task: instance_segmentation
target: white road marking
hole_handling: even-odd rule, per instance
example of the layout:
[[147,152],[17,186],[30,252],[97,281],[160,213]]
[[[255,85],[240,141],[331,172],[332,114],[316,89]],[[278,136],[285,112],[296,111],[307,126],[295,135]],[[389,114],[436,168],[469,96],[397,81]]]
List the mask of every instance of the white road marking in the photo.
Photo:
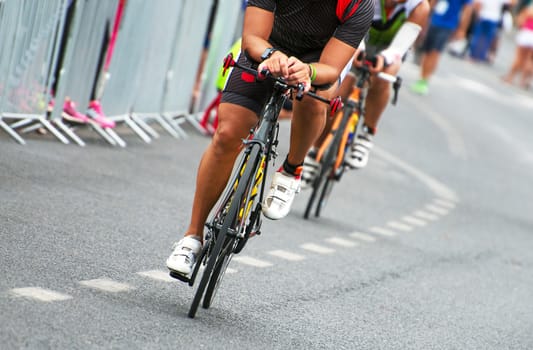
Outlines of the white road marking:
[[140,275],[149,278],[156,280],[167,282],[174,282],[177,280],[169,276],[169,272],[168,271],[156,270],[150,270],[148,271],[141,271],[136,273]]
[[445,200],[440,198],[435,198],[433,202],[437,205],[451,209],[454,209],[456,206],[457,205],[453,202]]
[[429,204],[424,207],[427,209],[427,210],[440,215],[446,215],[449,213],[449,209],[444,208],[430,204]]
[[[225,274],[233,274],[239,272],[237,271],[239,270],[228,267],[227,267],[225,271]],[[203,265],[201,265],[198,273],[203,272],[204,269],[205,271],[205,266]],[[197,279],[198,278],[199,275],[197,275]]]
[[329,248],[319,245],[312,243],[305,243],[307,244],[302,244],[300,247],[306,250],[321,254],[330,254],[335,252],[335,250],[330,248]]
[[273,266],[273,264],[269,262],[261,260],[247,256],[235,256],[231,259],[233,260],[246,265],[263,268]]
[[401,219],[404,221],[410,224],[422,227],[426,226],[427,223],[424,220],[410,216],[405,216]]
[[332,237],[325,240],[329,243],[343,247],[355,247],[359,245],[357,242],[352,241],[348,240],[338,237]]
[[434,221],[438,220],[439,218],[438,216],[427,212],[422,210],[417,210],[419,211],[416,211],[412,214],[423,219]]
[[393,237],[397,235],[394,231],[379,227],[371,227],[368,231],[382,236]]
[[402,160],[386,152],[378,147],[374,147],[373,152],[390,162],[401,168],[415,177],[427,186],[436,196],[455,201],[459,200],[455,192],[442,183],[412,166],[408,164]]
[[294,253],[282,250],[272,250],[274,251],[269,251],[268,254],[287,260],[292,261],[300,261],[305,259],[305,257],[301,255]]
[[410,94],[403,94],[401,98],[406,98],[414,105],[435,124],[438,126],[445,136],[448,144],[448,148],[453,155],[461,159],[465,160],[468,158],[468,154],[465,143],[459,132],[448,119],[442,115],[426,102]]
[[123,292],[129,291],[135,289],[134,287],[127,284],[118,282],[105,278],[100,278],[102,279],[97,279],[81,281],[78,283],[87,287],[100,290],[102,291],[114,293]]
[[406,224],[396,221],[389,221],[387,224],[387,226],[393,229],[396,229],[404,232],[408,232],[412,231],[413,228],[410,226]]
[[371,243],[376,241],[376,238],[366,234],[358,232],[352,232],[354,233],[350,233],[349,236],[363,241]]
[[9,291],[14,295],[18,297],[23,297],[40,301],[44,302],[48,302],[61,301],[72,299],[73,297],[69,295],[46,289],[38,287],[26,287],[22,288],[18,288],[12,289]]
[[523,163],[529,163],[533,157],[533,153],[529,149],[528,145],[524,144],[518,137],[516,133],[512,133],[511,131],[506,129],[501,125],[493,123],[483,123],[484,127],[493,133],[497,135],[497,139],[507,143],[512,150],[507,151],[514,154],[514,159],[516,159]]

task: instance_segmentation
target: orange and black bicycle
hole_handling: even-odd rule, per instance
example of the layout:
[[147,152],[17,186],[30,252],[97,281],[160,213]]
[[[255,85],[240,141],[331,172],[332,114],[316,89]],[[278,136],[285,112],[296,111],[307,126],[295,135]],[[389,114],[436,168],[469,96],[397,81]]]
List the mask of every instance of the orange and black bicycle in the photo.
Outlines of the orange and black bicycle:
[[[331,130],[316,153],[316,160],[319,164],[318,173],[311,185],[312,191],[308,200],[303,218],[308,219],[314,207],[314,216],[318,218],[326,204],[334,184],[340,180],[348,166],[344,161],[346,153],[350,148],[363,124],[365,111],[365,101],[372,74],[369,68],[375,64],[375,58],[363,59],[363,64],[356,71],[356,82],[353,90],[347,101],[345,101],[343,109],[334,115]],[[392,104],[396,104],[399,89],[402,81],[400,77],[381,72],[375,77],[391,82],[394,92]]]

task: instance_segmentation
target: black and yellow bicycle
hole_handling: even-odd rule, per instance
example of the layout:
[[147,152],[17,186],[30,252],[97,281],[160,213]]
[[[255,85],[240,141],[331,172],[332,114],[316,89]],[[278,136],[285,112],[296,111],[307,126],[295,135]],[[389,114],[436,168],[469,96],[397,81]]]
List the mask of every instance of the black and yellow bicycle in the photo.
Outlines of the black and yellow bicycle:
[[[348,167],[344,161],[346,153],[351,147],[362,127],[365,113],[365,102],[368,88],[371,81],[371,75],[370,67],[375,65],[375,58],[359,59],[364,62],[356,71],[356,82],[352,93],[344,104],[343,109],[334,115],[330,131],[319,148],[315,158],[319,165],[319,171],[311,185],[311,192],[304,213],[304,218],[308,219],[314,207],[314,216],[319,217],[328,200],[334,184],[339,181]],[[392,104],[396,104],[398,93],[402,81],[400,77],[381,72],[375,77],[391,82],[394,92]]]
[[[313,92],[304,93],[304,85],[289,85],[281,78],[274,77],[265,72],[259,73],[255,70],[238,64],[230,53],[224,60],[224,68],[236,67],[256,76],[256,79],[272,79],[274,88],[266,104],[261,111],[257,126],[250,133],[248,138],[243,141],[243,149],[237,161],[233,172],[223,193],[206,225],[207,229],[204,245],[188,283],[192,287],[202,265],[204,267],[202,275],[189,310],[188,316],[194,319],[200,302],[203,308],[209,308],[233,255],[240,253],[250,237],[261,234],[262,213],[261,206],[263,195],[265,190],[268,165],[277,155],[278,136],[279,132],[278,117],[284,102],[291,97],[301,100],[305,95],[329,104],[333,113],[342,106],[340,98],[330,100],[322,97]],[[184,277],[175,276],[180,279]]]

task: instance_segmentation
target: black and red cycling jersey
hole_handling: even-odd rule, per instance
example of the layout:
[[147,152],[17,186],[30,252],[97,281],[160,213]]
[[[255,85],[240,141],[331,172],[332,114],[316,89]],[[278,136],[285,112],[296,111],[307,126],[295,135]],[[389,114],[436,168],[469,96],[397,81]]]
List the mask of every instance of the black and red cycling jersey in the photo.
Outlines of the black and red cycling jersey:
[[321,52],[330,38],[334,37],[357,49],[370,26],[374,12],[374,0],[248,0],[248,6],[255,6],[273,12],[275,17],[273,29],[269,41],[273,46],[281,50],[288,55],[298,56],[312,52]]

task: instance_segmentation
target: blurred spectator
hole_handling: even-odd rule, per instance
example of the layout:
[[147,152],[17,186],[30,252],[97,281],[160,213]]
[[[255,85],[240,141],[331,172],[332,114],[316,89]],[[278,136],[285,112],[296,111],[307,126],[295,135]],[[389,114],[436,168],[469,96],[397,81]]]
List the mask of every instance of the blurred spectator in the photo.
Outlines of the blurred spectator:
[[470,52],[470,57],[473,61],[480,62],[490,62],[489,57],[489,51],[498,33],[499,27],[502,17],[502,8],[506,5],[511,5],[512,1],[510,0],[475,0],[477,15],[477,19],[474,24],[472,37],[469,48]]
[[466,29],[471,18],[472,6],[472,0],[438,0],[433,7],[433,13],[430,20],[430,25],[423,43],[421,47],[422,55],[420,64],[421,68],[421,78],[411,86],[412,91],[425,96],[429,91],[428,82],[429,78],[436,70],[442,52],[448,41],[455,31],[455,39],[464,39],[466,35]]
[[516,75],[521,72],[520,86],[524,88],[528,88],[531,82],[531,77],[533,73],[533,3],[531,3],[527,6],[522,8],[516,19],[516,23],[519,29],[516,38],[516,46],[517,44],[514,60],[507,74],[503,78],[504,81],[512,84]]

